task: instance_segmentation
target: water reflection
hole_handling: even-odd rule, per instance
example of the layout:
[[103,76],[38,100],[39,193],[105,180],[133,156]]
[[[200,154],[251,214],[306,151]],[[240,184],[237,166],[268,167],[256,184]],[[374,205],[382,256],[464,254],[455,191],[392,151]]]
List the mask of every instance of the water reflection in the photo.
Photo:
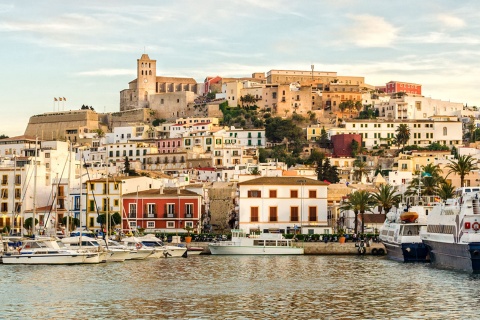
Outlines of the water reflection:
[[330,319],[415,319],[476,318],[477,313],[474,307],[478,301],[480,280],[479,276],[434,269],[426,264],[402,264],[378,257],[336,256],[282,256],[274,257],[236,256],[201,256],[184,259],[165,259],[94,265],[64,266],[1,266],[3,276],[0,280],[2,305],[0,312],[4,318],[68,319],[115,318],[155,319],[164,318],[180,319],[184,318],[207,319],[313,318]]

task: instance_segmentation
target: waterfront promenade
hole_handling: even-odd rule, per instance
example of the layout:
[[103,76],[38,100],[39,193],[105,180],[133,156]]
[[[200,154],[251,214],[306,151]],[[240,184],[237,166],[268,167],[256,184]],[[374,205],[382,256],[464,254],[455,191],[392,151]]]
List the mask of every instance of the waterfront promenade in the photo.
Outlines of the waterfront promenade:
[[[295,245],[300,247],[303,246],[305,255],[358,255],[358,249],[353,242],[347,242],[342,244],[337,242],[330,242],[326,243],[322,242],[297,242]],[[366,254],[372,254],[372,250],[374,249],[378,252],[379,249],[383,249],[384,254],[386,253],[386,249],[382,243],[372,243],[371,245],[366,247]],[[208,242],[192,242],[188,246],[197,247],[201,247],[205,250],[201,254],[210,254],[210,251],[208,247]]]

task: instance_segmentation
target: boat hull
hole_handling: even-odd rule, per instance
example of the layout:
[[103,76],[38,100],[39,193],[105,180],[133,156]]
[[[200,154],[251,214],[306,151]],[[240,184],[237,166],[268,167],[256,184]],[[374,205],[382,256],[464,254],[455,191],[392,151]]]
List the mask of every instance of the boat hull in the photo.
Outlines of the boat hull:
[[216,255],[304,255],[304,248],[290,247],[281,247],[277,246],[273,247],[263,246],[230,246],[213,244],[209,244],[209,247],[211,254]]
[[475,242],[462,244],[458,243],[446,243],[428,240],[423,241],[429,250],[430,260],[432,265],[439,268],[470,272],[471,273],[480,273],[480,242]]
[[7,254],[2,256],[2,260],[3,264],[13,264],[36,265],[53,265],[76,264],[85,264],[87,259],[91,255],[73,254],[60,255],[38,254]]
[[402,244],[386,242],[384,241],[383,243],[387,250],[387,257],[390,259],[402,262],[429,262],[429,258],[427,246],[422,243],[400,243]]

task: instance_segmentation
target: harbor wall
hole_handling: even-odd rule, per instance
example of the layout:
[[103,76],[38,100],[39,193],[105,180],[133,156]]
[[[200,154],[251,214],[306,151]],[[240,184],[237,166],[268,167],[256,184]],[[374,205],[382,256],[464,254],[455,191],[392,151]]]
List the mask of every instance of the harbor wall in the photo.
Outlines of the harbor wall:
[[[343,244],[336,242],[322,243],[324,242],[307,242],[303,243],[296,243],[296,246],[303,246],[305,255],[358,255],[358,249],[355,245],[355,243],[348,242]],[[382,243],[372,243],[371,245],[366,247],[366,254],[372,254],[372,250],[374,249],[378,252],[379,249],[383,249],[384,254],[386,254],[386,249]],[[208,242],[192,242],[186,246],[201,247],[205,250],[201,254],[210,254],[210,251],[208,247]]]

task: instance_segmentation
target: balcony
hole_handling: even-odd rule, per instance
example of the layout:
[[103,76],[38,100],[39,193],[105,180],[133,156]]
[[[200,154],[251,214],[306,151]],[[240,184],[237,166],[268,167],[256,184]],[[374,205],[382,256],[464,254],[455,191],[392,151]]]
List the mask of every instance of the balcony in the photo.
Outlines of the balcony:
[[128,216],[129,219],[136,218],[136,212],[130,212],[129,211]]
[[186,213],[185,216],[185,218],[193,218],[193,214],[191,213]]
[[145,213],[144,216],[144,218],[157,218],[157,214],[155,213]]
[[177,214],[175,213],[165,213],[164,216],[164,218],[176,218],[177,216]]

